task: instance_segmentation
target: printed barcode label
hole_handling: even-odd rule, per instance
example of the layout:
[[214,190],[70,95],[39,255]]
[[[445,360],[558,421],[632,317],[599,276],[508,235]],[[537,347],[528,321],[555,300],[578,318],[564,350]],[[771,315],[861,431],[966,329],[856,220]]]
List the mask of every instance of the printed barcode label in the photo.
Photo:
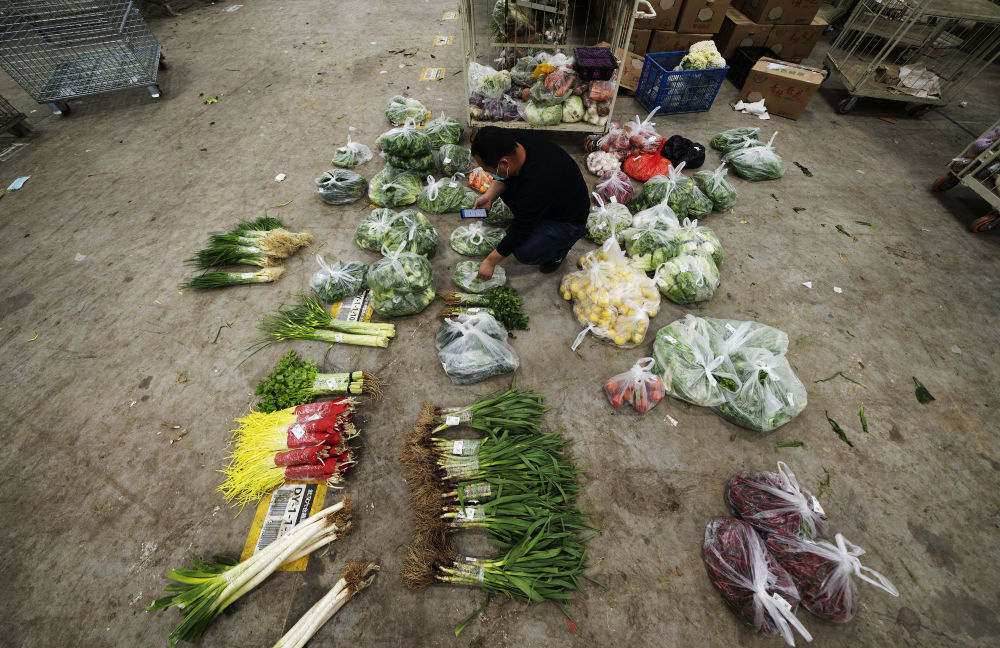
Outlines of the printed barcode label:
[[240,275],[241,279],[250,279],[255,277],[255,273],[249,272],[245,273],[241,273]]
[[786,613],[790,613],[792,609],[791,604],[777,593],[773,593],[772,598]]
[[463,451],[464,441],[462,440],[458,440],[453,443],[452,454],[457,455],[463,455],[462,449]]
[[254,554],[265,548],[278,539],[288,534],[303,520],[308,516],[317,490],[318,484],[290,484],[279,487],[272,492],[265,519],[261,531],[254,549]]
[[725,326],[726,330],[730,332],[731,333],[735,333],[735,329],[730,323],[726,323]]
[[813,495],[812,500],[812,507],[813,511],[820,515],[826,515],[824,510],[817,499]]
[[447,416],[445,421],[446,425],[451,426],[456,426],[460,424],[461,420],[459,416]]

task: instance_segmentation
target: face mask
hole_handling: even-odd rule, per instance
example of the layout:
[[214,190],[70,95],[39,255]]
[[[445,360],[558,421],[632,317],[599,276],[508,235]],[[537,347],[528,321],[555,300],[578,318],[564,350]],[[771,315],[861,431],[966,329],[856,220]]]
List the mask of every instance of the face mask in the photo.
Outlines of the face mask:
[[[493,180],[503,182],[508,178],[505,176],[500,176],[487,171],[488,175],[490,175]],[[509,172],[509,163],[507,166]],[[499,172],[499,164],[498,166],[498,174]]]

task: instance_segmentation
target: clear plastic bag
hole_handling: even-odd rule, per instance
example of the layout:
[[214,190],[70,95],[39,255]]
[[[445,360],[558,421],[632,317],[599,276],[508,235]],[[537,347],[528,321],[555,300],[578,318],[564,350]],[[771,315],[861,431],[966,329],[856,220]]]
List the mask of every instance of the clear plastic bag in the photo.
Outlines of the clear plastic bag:
[[511,209],[503,202],[502,198],[499,197],[494,200],[485,220],[484,224],[505,227],[514,219],[514,215]]
[[515,64],[510,71],[512,82],[517,85],[523,87],[529,87],[534,84],[536,80],[533,76],[534,71],[540,61],[533,56],[527,56],[519,59]]
[[556,94],[556,92],[547,86],[544,79],[538,79],[531,88],[529,94],[529,105],[533,105],[540,109],[551,108],[556,106],[560,106],[560,120],[561,118],[561,105],[568,97],[564,95]]
[[395,126],[399,126],[409,120],[413,120],[416,125],[424,124],[431,112],[425,108],[421,102],[415,99],[398,95],[393,97],[388,101],[385,114],[390,123]]
[[325,203],[332,205],[348,204],[363,197],[368,189],[368,182],[361,175],[346,169],[332,169],[325,172],[318,178],[314,180],[317,194]]
[[759,432],[768,432],[778,428],[796,417],[807,405],[807,394],[804,386],[794,373],[785,357],[781,355],[775,355],[764,349],[754,348],[743,348],[738,356],[731,355],[739,386],[735,394],[731,395],[727,401],[714,410],[726,420],[742,427]]
[[421,181],[416,172],[399,169],[389,165],[373,177],[369,185],[369,197],[372,203],[384,207],[394,207],[410,205],[416,201],[421,189]]
[[594,151],[589,153],[586,159],[586,166],[589,171],[596,176],[602,176],[609,172],[620,170],[621,162],[614,154],[603,151]]
[[675,230],[680,228],[680,224],[675,214],[664,199],[662,202],[653,205],[640,211],[634,215],[632,223],[634,228],[652,228],[664,230]]
[[777,132],[775,132],[766,144],[758,142],[754,145],[735,149],[723,156],[723,161],[728,164],[738,176],[752,182],[775,179],[782,177],[784,170],[783,161],[772,145]]
[[596,146],[600,150],[614,154],[620,160],[628,156],[630,145],[628,131],[617,122],[612,122],[608,129],[607,133],[597,140]]
[[366,145],[352,141],[350,135],[348,135],[347,142],[344,146],[337,148],[331,163],[332,165],[343,168],[351,168],[369,161],[373,158],[372,151]]
[[777,533],[810,539],[814,539],[825,534],[827,523],[825,512],[816,498],[798,483],[794,474],[784,462],[778,462],[778,472],[743,472],[733,477],[727,485],[724,494],[725,501],[732,512],[762,533]]
[[422,210],[435,214],[459,211],[464,200],[465,188],[457,181],[457,173],[455,177],[446,177],[436,180],[431,176],[427,176],[426,182],[417,199],[417,204]]
[[511,86],[511,74],[505,70],[499,71],[489,66],[482,65],[473,61],[469,65],[468,73],[469,85],[472,91],[480,93],[492,99],[499,99]]
[[607,203],[613,200],[618,203],[626,206],[634,197],[634,190],[629,176],[619,169],[604,173],[601,177],[601,181],[597,183],[595,194]]
[[672,167],[667,176],[670,185],[667,202],[679,219],[687,218],[698,219],[710,214],[713,208],[713,203],[696,185],[693,180],[682,173],[686,163],[682,162]]
[[721,151],[724,154],[736,149],[746,146],[748,142],[759,142],[759,128],[752,128],[742,127],[724,131],[718,134],[710,140],[710,146],[714,149]]
[[660,265],[677,255],[677,240],[670,230],[656,227],[656,223],[651,223],[644,227],[633,227],[619,232],[619,240],[629,255],[631,264],[644,272],[651,272],[657,269]]
[[561,123],[563,114],[561,102],[550,106],[542,106],[533,101],[528,101],[525,106],[524,113],[524,120],[535,125],[549,126]]
[[726,402],[727,396],[737,390],[736,374],[728,355],[714,353],[710,340],[712,332],[703,319],[690,314],[660,329],[654,342],[654,357],[657,363],[657,371],[663,379],[666,391],[675,397],[700,406],[717,406]]
[[708,300],[714,297],[719,281],[719,272],[711,256],[702,252],[695,252],[686,254],[680,254],[662,263],[656,268],[654,279],[663,295],[675,303],[682,304],[689,304]]
[[573,95],[568,98],[563,105],[562,110],[562,121],[566,123],[574,123],[579,122],[583,119],[585,111],[582,100],[579,96]]
[[595,80],[590,82],[587,96],[591,101],[598,102],[609,102],[614,95],[616,87],[613,81]]
[[452,233],[450,239],[450,244],[453,249],[460,254],[468,256],[484,256],[490,253],[503,238],[506,234],[503,229],[489,226],[477,221],[467,225],[457,227]]
[[621,230],[628,228],[632,223],[632,216],[627,207],[616,202],[614,198],[606,205],[601,197],[594,194],[597,205],[592,207],[586,222],[587,238],[600,245],[604,244],[609,238],[613,238]]
[[722,595],[729,607],[742,622],[764,636],[780,635],[791,646],[795,645],[793,629],[809,642],[813,638],[793,613],[799,602],[799,594],[790,576],[767,551],[762,540],[751,527],[739,520],[728,518],[715,518],[707,525],[703,547],[703,556],[709,578]]
[[693,179],[696,185],[712,202],[714,211],[722,212],[731,208],[736,202],[737,194],[731,183],[725,178],[727,172],[724,162],[713,171],[701,171],[694,174]]
[[435,292],[430,263],[423,255],[399,250],[391,250],[385,247],[381,250],[384,256],[370,266],[367,280],[372,296],[372,306],[376,313],[383,316],[401,316],[419,313],[435,299]]
[[617,375],[606,381],[604,385],[604,390],[612,406],[619,408],[626,404],[630,405],[638,412],[645,413],[657,405],[663,398],[665,394],[661,378],[650,371],[655,362],[653,358],[647,357],[637,361],[629,371]]
[[445,145],[456,145],[461,141],[463,134],[463,126],[455,119],[447,116],[442,112],[440,116],[429,121],[422,131],[428,136],[432,149],[439,149]]
[[469,184],[472,189],[480,193],[485,193],[493,182],[492,177],[481,168],[477,166],[469,175]]
[[317,254],[316,259],[320,269],[309,279],[309,286],[318,299],[331,304],[342,301],[346,297],[356,295],[363,289],[366,280],[368,268],[367,264],[356,262],[348,262],[336,261],[331,264],[327,264],[322,255]]
[[453,319],[447,319],[436,335],[436,345],[439,359],[445,372],[454,383],[462,385],[477,383],[494,376],[510,373],[518,368],[519,360],[515,351],[507,342],[507,330],[491,315],[483,311],[471,314],[464,313]]
[[846,623],[854,617],[857,609],[858,591],[852,575],[897,597],[899,593],[885,576],[861,564],[859,558],[866,553],[862,548],[848,541],[839,532],[835,537],[836,545],[825,541],[809,541],[781,534],[770,534],[764,542],[773,557],[788,573],[795,584],[801,599],[801,606],[818,617],[837,623]]
[[401,170],[420,172],[425,172],[433,170],[435,166],[435,160],[433,155],[429,153],[413,156],[401,156],[383,152],[382,155],[385,159],[388,165]]
[[506,273],[503,267],[496,266],[492,277],[487,280],[478,279],[479,261],[468,260],[459,262],[456,266],[452,277],[454,282],[465,292],[478,294],[506,284]]
[[[671,184],[668,178],[663,175],[657,175],[649,178],[643,185],[638,196],[637,195],[629,205],[629,209],[634,213],[640,212],[667,201],[671,190]],[[672,206],[670,211],[673,213]]]
[[387,208],[376,208],[358,224],[354,236],[355,243],[363,249],[378,252],[383,248],[385,236],[399,216],[397,212]]
[[710,228],[698,225],[698,221],[685,218],[674,233],[677,238],[677,246],[678,254],[688,254],[698,252],[703,252],[710,255],[717,266],[721,265],[724,255],[722,247],[717,237]]
[[391,223],[382,240],[382,244],[389,249],[395,250],[400,249],[427,257],[431,256],[436,250],[439,238],[436,230],[432,223],[419,211],[412,209],[407,209],[399,213]]
[[457,173],[465,173],[472,166],[473,160],[472,155],[470,150],[456,144],[444,144],[440,149],[438,155],[438,165],[441,172],[447,176],[451,176]]
[[786,333],[776,328],[758,322],[704,317],[703,320],[711,332],[711,346],[717,354],[725,354],[737,362],[747,360],[747,350],[762,349],[773,355],[783,355],[788,349],[788,337]]
[[572,88],[577,79],[576,73],[569,65],[561,65],[545,76],[544,81],[545,88],[551,92],[557,97],[568,99],[572,94]]
[[655,129],[655,124],[651,121],[661,107],[657,106],[642,121],[638,115],[624,127],[629,143],[628,155],[657,153],[664,140]]
[[391,129],[383,133],[377,138],[376,143],[383,152],[397,156],[410,157],[422,156],[431,153],[430,139],[421,131],[417,129],[416,124],[412,119],[407,119],[403,126]]

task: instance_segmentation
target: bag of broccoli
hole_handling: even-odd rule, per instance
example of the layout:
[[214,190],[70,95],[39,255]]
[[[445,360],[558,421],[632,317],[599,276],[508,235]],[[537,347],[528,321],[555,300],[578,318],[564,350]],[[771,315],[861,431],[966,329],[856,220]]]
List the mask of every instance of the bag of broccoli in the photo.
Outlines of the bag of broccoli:
[[539,60],[533,56],[526,56],[519,59],[510,71],[511,79],[514,84],[523,87],[530,87],[534,84],[536,80],[533,76],[535,69],[538,66]]
[[390,230],[394,221],[398,219],[398,213],[388,208],[376,208],[358,224],[354,236],[355,243],[363,249],[378,252],[382,249],[386,233]]
[[785,356],[772,354],[765,349],[749,348],[738,357],[733,357],[733,365],[737,378],[738,387],[735,394],[730,395],[724,403],[717,406],[714,410],[725,419],[742,427],[759,432],[769,432],[792,420],[804,409],[807,403],[806,390],[791,368]]
[[711,229],[703,226],[699,226],[697,220],[684,219],[682,225],[672,232],[676,238],[678,254],[689,254],[697,252],[703,252],[711,256],[717,266],[721,265],[724,257],[722,247],[717,237]]
[[533,101],[530,101],[525,104],[525,111],[524,120],[532,124],[545,126],[559,124],[562,120],[563,113],[561,102],[544,108]]
[[452,279],[464,292],[473,293],[483,293],[504,285],[506,281],[506,273],[502,266],[496,266],[492,277],[487,280],[478,279],[479,261],[468,260],[459,262],[456,266]]
[[682,162],[672,167],[667,176],[669,182],[667,203],[679,219],[689,217],[694,219],[701,218],[711,213],[713,206],[712,202],[696,185],[692,179],[683,175],[682,171],[686,163]]
[[369,197],[372,203],[384,207],[393,207],[409,205],[415,203],[421,190],[421,184],[420,179],[416,172],[398,169],[388,165],[373,178],[369,185]]
[[494,200],[485,220],[484,223],[488,225],[492,225],[504,227],[514,220],[514,215],[510,208],[504,203],[502,199],[498,197]]
[[413,120],[416,126],[424,123],[430,115],[430,111],[425,108],[422,103],[415,99],[398,95],[391,98],[388,103],[385,112],[387,119],[395,126],[399,126],[403,124],[408,120]]
[[701,171],[694,174],[693,179],[698,188],[711,200],[715,211],[721,212],[731,208],[735,204],[737,196],[735,189],[725,178],[726,173],[725,162],[713,171]]
[[751,141],[759,141],[759,128],[752,128],[742,127],[723,131],[712,138],[710,142],[711,147],[725,154],[731,151],[744,146]]
[[772,145],[777,131],[771,137],[767,144],[760,143],[742,148],[735,149],[723,156],[723,161],[728,164],[738,176],[752,182],[781,178],[784,172],[783,162]]
[[321,254],[317,254],[316,259],[320,269],[309,279],[309,286],[318,299],[331,304],[339,302],[347,297],[355,295],[361,291],[365,284],[368,268],[367,264],[355,262],[347,262],[337,261],[331,264],[327,264]]
[[603,245],[611,236],[616,236],[619,231],[628,228],[632,223],[632,216],[627,207],[617,203],[613,197],[611,202],[605,204],[600,197],[594,194],[595,199],[598,204],[592,207],[586,222],[587,238],[599,245]]
[[450,236],[450,244],[453,249],[460,254],[468,256],[484,256],[490,253],[503,238],[505,234],[504,229],[488,226],[478,221],[470,224],[457,227]]
[[628,204],[629,208],[633,213],[637,213],[664,202],[668,198],[670,182],[666,176],[658,175],[650,178],[643,185],[639,194]]
[[351,141],[350,135],[348,135],[347,144],[336,149],[331,164],[338,167],[345,168],[351,168],[364,163],[372,159],[373,155],[370,149],[366,145]]
[[399,213],[391,223],[383,238],[383,245],[390,249],[416,253],[426,257],[431,256],[436,250],[438,243],[438,233],[427,217],[415,209],[406,209]]
[[704,301],[713,298],[719,282],[719,272],[711,256],[700,252],[681,254],[664,262],[656,268],[654,279],[663,295],[675,303],[686,304]]
[[491,314],[483,312],[469,314],[464,313],[453,319],[446,319],[444,325],[438,329],[435,340],[439,359],[445,372],[455,384],[472,384],[495,376],[514,372],[519,366],[517,354],[507,342],[507,331]]
[[414,156],[399,156],[388,153],[382,153],[388,165],[403,170],[422,172],[433,170],[435,166],[434,156],[430,153]]
[[690,314],[660,329],[654,342],[654,357],[656,361],[656,370],[662,378],[667,392],[676,397],[699,406],[717,406],[724,403],[728,395],[735,393],[737,386],[735,370],[728,356],[714,353],[710,341],[712,332],[702,319]]
[[351,203],[362,197],[368,189],[368,183],[365,178],[352,171],[344,169],[332,169],[323,173],[321,177],[314,180],[318,196],[327,204],[336,205]]
[[438,167],[443,174],[447,176],[452,176],[457,173],[465,173],[472,166],[473,160],[472,155],[470,150],[456,144],[444,144],[440,149],[438,153]]
[[456,119],[445,116],[443,112],[438,118],[433,119],[422,129],[429,139],[432,148],[436,150],[447,144],[452,145],[458,144],[462,140],[463,129],[460,123]]
[[407,119],[403,126],[391,129],[383,133],[377,138],[376,143],[383,152],[402,157],[416,157],[432,153],[430,140],[424,133],[417,129],[414,121]]
[[631,265],[645,272],[650,272],[655,270],[663,263],[677,255],[677,239],[669,230],[652,227],[645,227],[639,228],[633,227],[620,232],[619,239],[631,260]]
[[383,316],[401,316],[419,313],[435,299],[435,293],[430,262],[422,255],[400,250],[392,251],[385,247],[381,250],[384,256],[370,266],[367,280],[372,296],[372,306],[376,313]]
[[465,188],[453,177],[444,177],[438,180],[429,175],[426,179],[427,184],[422,189],[417,200],[418,206],[425,211],[436,214],[459,211],[465,196]]

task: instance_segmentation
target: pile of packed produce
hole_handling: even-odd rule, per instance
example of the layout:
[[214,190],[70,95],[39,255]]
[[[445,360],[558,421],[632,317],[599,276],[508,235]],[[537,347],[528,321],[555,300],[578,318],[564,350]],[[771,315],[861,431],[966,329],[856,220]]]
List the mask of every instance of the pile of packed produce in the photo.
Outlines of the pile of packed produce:
[[482,381],[494,376],[513,372],[519,367],[519,360],[515,351],[507,341],[508,335],[504,326],[488,312],[482,311],[474,313],[461,313],[453,319],[446,319],[436,334],[435,341],[439,360],[445,372],[455,384],[471,384]]
[[759,128],[738,128],[721,132],[711,139],[710,145],[723,153],[723,161],[728,164],[738,176],[752,182],[781,178],[784,172],[783,161],[772,144],[778,132],[773,133],[771,137],[766,143],[759,140]]
[[403,250],[427,256],[434,254],[438,244],[438,232],[426,217],[415,209],[407,209],[397,212],[387,208],[376,208],[358,224],[354,236],[355,243],[363,249],[378,252],[385,250]]

